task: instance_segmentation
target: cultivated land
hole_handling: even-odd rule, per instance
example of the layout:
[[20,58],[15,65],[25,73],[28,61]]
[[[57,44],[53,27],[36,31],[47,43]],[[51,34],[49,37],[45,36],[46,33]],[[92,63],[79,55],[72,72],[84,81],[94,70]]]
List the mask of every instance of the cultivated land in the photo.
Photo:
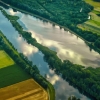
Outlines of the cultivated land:
[[5,51],[1,50],[0,51],[0,69],[14,64],[14,62],[8,55]]
[[[16,64],[14,64],[14,61],[8,56],[10,55],[7,55],[5,51],[1,50],[0,53],[3,56],[0,56],[0,58],[6,58],[4,59],[11,60],[13,63],[13,65],[9,66],[9,63],[6,63],[6,66],[7,67],[2,67],[1,65],[0,74],[0,100],[2,99],[3,100],[22,100],[20,99],[27,100],[48,100],[48,95],[46,91],[37,83],[21,68]],[[5,62],[4,62],[0,60],[0,64],[2,65],[5,64]]]
[[[46,60],[52,69],[55,69],[55,72],[58,74],[62,74],[62,77],[66,80],[67,80],[72,83],[75,87],[77,87],[82,90],[83,94],[85,92],[89,94],[89,95],[95,99],[92,100],[100,100],[100,77],[99,79],[100,68],[98,68],[94,69],[90,67],[83,70],[84,67],[80,65],[73,64],[69,61],[65,61],[62,63],[58,57],[57,58],[56,53],[53,52],[47,48],[38,43],[37,42],[36,40],[31,37],[31,35],[26,35],[29,33],[24,31],[23,31],[22,27],[18,24],[16,20],[15,21],[13,20],[12,22],[12,19],[10,15],[7,15],[2,9],[3,14],[7,17],[19,33],[23,35],[22,36],[27,40],[27,42],[37,47],[41,51],[43,52],[41,53],[44,53],[45,60]],[[78,32],[78,34],[87,40],[91,42],[95,42],[93,41],[99,42],[95,40],[97,40],[97,38],[98,40],[97,35],[96,35],[90,32],[86,31],[85,32],[76,27],[73,27],[75,32]],[[75,1],[74,4],[76,4]],[[87,10],[86,7],[85,9]],[[72,3],[71,1],[70,3]],[[80,3],[79,5],[81,5]]]
[[[17,65],[10,57],[5,51],[1,50],[0,53],[0,66],[1,64],[0,69],[0,100],[48,100],[48,95],[46,91],[37,83],[33,80],[31,76],[26,73],[25,70],[24,71],[21,67],[24,65],[21,66]],[[20,57],[20,60],[23,61],[25,60],[21,59],[20,55],[18,53],[13,47],[7,40],[0,31],[0,36],[2,36],[2,42],[3,40],[5,44],[13,50],[13,54],[14,53]],[[9,62],[10,64],[12,60],[12,65],[9,64]],[[6,67],[5,67],[1,65],[6,65]],[[4,49],[3,47],[5,46],[2,46],[2,49]]]
[[[25,74],[27,73],[23,71],[18,65],[14,64],[14,61],[7,55],[5,51],[1,50],[0,53],[3,56],[0,56],[0,58],[5,58],[5,59],[10,60],[13,62],[13,65],[9,66],[9,63],[6,63],[6,68],[1,66],[0,73],[0,99],[4,100],[8,99],[6,100],[23,100],[21,99],[26,100],[48,100],[48,95],[46,91],[37,83],[27,74]],[[4,65],[2,64],[5,64],[5,62],[2,61],[1,63],[1,59],[0,60],[0,65]]]
[[[17,21],[18,20],[13,20],[12,22],[12,19],[14,19],[14,16],[9,15],[3,10],[2,9],[2,13],[7,17],[18,32],[25,38],[28,43],[33,45],[37,47],[44,55],[44,58],[47,63],[48,61],[48,63],[52,69],[55,69],[55,72],[58,74],[62,74],[63,79],[67,80],[72,83],[72,84],[80,89],[82,89],[82,91],[90,95],[93,100],[100,100],[100,87],[99,89],[100,85],[100,77],[99,79],[100,68],[96,68],[96,69],[90,67],[83,70],[84,66],[74,64],[67,60],[62,63],[60,59],[57,57],[56,52],[53,51],[44,46],[40,45],[42,44],[37,43],[37,41],[33,38],[31,36],[29,32],[23,31],[23,29],[19,24]],[[49,98],[51,99],[49,100],[55,100],[53,99]],[[95,87],[95,91],[94,89]],[[49,93],[51,93],[50,91]],[[34,76],[34,73],[33,74]],[[91,88],[92,87],[94,88]],[[50,95],[51,97],[51,94]]]
[[95,9],[100,9],[100,2],[97,2],[93,0],[85,0],[86,2],[95,7]]
[[95,8],[94,9],[93,11],[89,13],[90,17],[90,19],[82,24],[78,25],[78,27],[84,30],[88,30],[93,32],[99,35],[100,35],[100,2],[96,2],[92,0],[84,0]]
[[18,65],[15,64],[1,69],[0,70],[0,88],[14,84],[19,82],[22,81],[29,79],[31,77],[27,74],[25,74],[27,73],[23,71]]
[[2,98],[2,100],[7,100],[5,99],[10,100],[48,100],[47,92],[38,84],[32,79],[28,79],[28,80],[23,81],[7,87],[3,88],[0,89],[0,98]]

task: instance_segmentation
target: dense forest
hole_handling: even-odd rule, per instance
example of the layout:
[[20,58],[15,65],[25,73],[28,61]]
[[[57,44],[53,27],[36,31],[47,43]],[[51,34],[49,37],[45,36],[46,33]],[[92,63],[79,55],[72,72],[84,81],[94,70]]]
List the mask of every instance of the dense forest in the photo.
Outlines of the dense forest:
[[18,0],[20,1],[14,0],[2,0],[6,2],[7,2],[7,3],[19,8],[23,9],[24,10],[29,11],[33,13],[38,14],[42,16],[58,23],[62,25],[70,26],[69,25],[71,24],[72,26],[83,22],[87,20],[88,18],[88,12],[90,12],[93,8],[93,7],[87,4],[82,0],[78,0],[78,3],[77,0]]
[[[83,38],[83,39],[87,41],[95,47],[92,48],[96,48],[100,49],[100,35],[97,35],[97,33],[94,33],[90,31],[83,30],[78,28],[77,25],[82,23],[88,20],[89,16],[88,14],[92,9],[93,11],[93,7],[88,4],[83,0],[77,0],[79,1],[75,0],[18,0],[20,1],[14,0],[1,0],[4,1],[6,3],[7,3],[13,6],[21,9],[28,12],[35,14],[52,21],[60,25],[68,28],[74,32],[79,36]],[[100,52],[100,50],[97,51]]]
[[99,2],[100,2],[100,0],[93,0]]
[[[2,13],[9,19],[12,24],[16,29],[19,33],[20,34],[25,38],[28,43],[33,45],[39,49],[44,55],[44,60],[48,63],[50,68],[54,70],[56,73],[57,74],[62,76],[64,80],[69,81],[72,85],[76,87],[80,90],[81,90],[82,93],[86,93],[90,96],[95,100],[100,100],[100,68],[97,68],[95,69],[91,67],[85,68],[85,67],[80,65],[74,64],[67,60],[63,61],[63,62],[57,57],[56,52],[53,51],[46,47],[41,45],[42,44],[37,43],[37,41],[36,40],[32,38],[31,33],[24,31],[23,32],[23,28],[19,25],[17,21],[18,17],[9,15],[3,10],[2,9]],[[33,70],[33,76],[35,72]],[[37,77],[36,75],[35,79]]]

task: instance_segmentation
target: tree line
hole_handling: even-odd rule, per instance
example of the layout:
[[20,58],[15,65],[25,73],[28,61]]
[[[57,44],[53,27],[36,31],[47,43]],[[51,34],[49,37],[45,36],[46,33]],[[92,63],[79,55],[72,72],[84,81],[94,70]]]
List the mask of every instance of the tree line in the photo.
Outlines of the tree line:
[[[95,68],[95,69],[91,67],[85,68],[85,66],[77,65],[79,64],[74,64],[68,60],[63,61],[63,62],[57,57],[56,52],[55,52],[44,46],[38,43],[37,42],[34,38],[33,39],[30,32],[23,31],[23,29],[19,24],[15,18],[15,20],[11,20],[14,19],[14,16],[9,15],[4,11],[2,9],[3,14],[9,19],[12,24],[16,29],[19,33],[20,34],[21,34],[23,38],[25,38],[28,43],[31,44],[39,49],[44,55],[44,60],[48,63],[50,68],[54,70],[57,73],[55,74],[61,75],[64,80],[69,81],[69,83],[70,83],[74,86],[78,88],[81,92],[86,94],[92,98],[96,100],[100,100],[100,68]],[[31,72],[34,74],[35,72],[36,71]]]
[[99,2],[100,2],[100,0],[93,0]]
[[[48,88],[48,83],[45,78],[44,78],[41,76],[39,71],[36,65],[33,65],[31,61],[29,61],[27,57],[25,57],[22,53],[18,54],[17,49],[14,48],[14,47],[7,39],[0,30],[0,47],[6,51],[10,56],[12,58],[13,58],[14,61],[23,69],[37,81],[35,82],[37,82],[43,87],[46,89]],[[4,37],[10,45],[10,46],[5,42]]]
[[100,49],[100,35],[99,35],[96,33],[89,31],[83,30],[77,27],[77,25],[82,23],[88,20],[89,15],[88,14],[92,9],[93,11],[93,6],[91,6],[88,4],[83,0],[77,0],[79,1],[75,0],[18,0],[20,1],[14,0],[3,0],[3,2],[5,2],[13,6],[29,12],[43,17],[44,18],[48,19],[60,25],[68,28],[73,31],[85,40],[92,43],[90,44],[93,44],[94,48],[96,48]]

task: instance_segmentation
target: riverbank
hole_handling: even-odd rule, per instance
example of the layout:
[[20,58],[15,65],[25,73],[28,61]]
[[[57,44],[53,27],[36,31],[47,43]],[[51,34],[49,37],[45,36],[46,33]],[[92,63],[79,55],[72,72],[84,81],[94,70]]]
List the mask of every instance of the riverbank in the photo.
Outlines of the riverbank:
[[[32,76],[39,84],[47,90],[47,92],[49,91],[48,95],[49,95],[49,100],[55,100],[55,91],[54,88],[52,84],[50,84],[46,79],[39,74],[39,70],[36,67],[35,65],[33,66],[31,65],[31,62],[30,61],[28,61],[28,59],[26,59],[26,57],[24,57],[24,55],[23,54],[21,54],[21,57],[23,57],[24,60],[27,61],[30,66],[27,65],[26,62],[23,67],[24,70],[25,70],[28,74],[31,74]],[[11,50],[13,50],[14,54],[16,54],[14,57],[16,57],[16,59],[19,59],[18,57],[15,56],[19,56],[18,52],[16,50],[13,49],[14,47]],[[13,19],[12,20],[14,21],[14,20],[18,20],[18,17],[16,16],[16,17],[13,17]],[[34,73],[34,75],[32,75],[31,71],[33,70]],[[36,76],[34,76],[35,74],[38,74],[38,77],[36,78]],[[20,57],[20,59],[19,61],[23,62]],[[6,41],[6,43],[9,43],[9,41]],[[12,44],[9,45],[10,48],[10,45],[12,46]],[[34,72],[34,70],[37,72]],[[2,35],[4,37],[3,34]],[[26,66],[25,68],[24,66]],[[31,68],[30,66],[32,66]],[[40,79],[38,80],[38,78]],[[41,80],[41,82],[39,80]],[[42,81],[44,82],[42,83]],[[2,9],[1,9],[2,10]],[[2,32],[1,32],[2,33]],[[8,48],[9,49],[9,48]],[[12,57],[13,57],[13,56]],[[15,59],[15,58],[14,58]],[[24,58],[25,58],[25,59]],[[22,64],[23,65],[23,64]],[[31,71],[30,70],[31,70]],[[44,85],[43,84],[44,84]],[[52,91],[52,92],[51,92]]]
[[49,96],[49,100],[55,100],[55,92],[54,88],[51,87],[53,87],[51,83],[48,82],[48,87],[47,91]]
[[[56,52],[53,51],[46,47],[41,45],[42,44],[37,43],[37,41],[33,38],[31,37],[31,33],[29,32],[23,31],[23,29],[18,23],[16,19],[14,21],[14,16],[9,15],[4,11],[2,9],[3,14],[9,19],[13,26],[25,39],[28,43],[33,45],[39,49],[44,55],[44,58],[47,63],[48,61],[48,63],[50,66],[50,68],[54,69],[56,73],[56,74],[60,75],[58,74],[62,74],[63,79],[64,79],[72,83],[72,85],[78,88],[78,89],[82,88],[80,89],[84,92],[82,93],[86,93],[88,94],[92,97],[98,100],[99,100],[98,97],[99,99],[99,94],[97,97],[97,95],[99,92],[96,93],[95,91],[98,91],[99,87],[98,89],[99,85],[99,78],[97,78],[98,74],[98,73],[100,70],[100,68],[96,68],[96,69],[89,67],[91,68],[87,68],[83,70],[83,68],[84,66],[73,64],[69,61],[60,62],[62,61],[57,57]],[[93,88],[90,87],[90,83],[91,85],[96,87],[94,91]],[[96,74],[93,73],[95,72]]]
[[[34,86],[35,85],[36,87],[31,90],[35,90],[37,86],[40,88],[40,89],[44,91],[44,95],[47,97],[44,97],[44,98],[46,100],[45,98],[48,98],[50,94],[45,93],[47,92],[46,89],[45,89],[38,84],[40,83],[37,83],[31,75],[24,70],[23,70],[22,66],[24,65],[20,65],[15,59],[19,59],[21,63],[22,62],[28,67],[33,67],[28,64],[28,59],[27,61],[22,58],[21,56],[13,46],[7,39],[0,30],[0,44],[3,50],[5,50],[7,52],[10,57],[14,60],[15,64],[8,66],[5,67],[7,68],[1,69],[4,73],[3,74],[4,75],[5,75],[3,79],[1,79],[1,82],[0,86],[2,89],[7,87],[8,86],[12,86],[11,90],[12,89],[15,89],[13,88],[15,84],[21,84],[19,83],[25,81],[27,84],[26,80],[32,80],[28,82],[32,82],[31,83],[31,86],[30,86],[27,87],[33,88],[32,87],[30,87],[33,85],[34,88]],[[10,81],[6,82],[4,83],[6,84],[2,84],[2,83],[4,80],[8,80]],[[21,90],[22,91],[23,91],[21,87],[19,86],[19,95]],[[9,80],[9,78],[10,79],[17,77],[18,78],[14,80]],[[13,95],[12,93],[11,93],[10,92],[8,97],[10,97],[10,95],[14,96]],[[15,58],[13,57],[16,55],[19,57]],[[26,92],[28,91],[28,90],[25,86]],[[11,53],[8,53],[9,52],[8,50],[9,48]],[[41,92],[41,98],[43,94]],[[49,83],[46,79],[45,81],[47,81],[49,85]],[[24,86],[26,84],[23,84],[23,88]],[[18,92],[15,93],[18,95]],[[7,70],[7,73],[4,72],[6,72]],[[52,89],[52,84],[51,87]],[[7,98],[6,95],[5,97]],[[5,48],[4,46],[5,44]],[[13,54],[14,56],[12,56]],[[2,76],[2,72],[1,75]],[[6,77],[7,79],[5,79]],[[28,83],[27,85],[29,85]],[[48,100],[49,100],[51,99],[48,99]],[[7,76],[8,75],[10,76]],[[5,90],[6,92],[6,89]],[[38,95],[38,92],[37,93]]]
[[[29,12],[21,9],[8,4],[7,4],[1,0],[0,1],[0,2],[7,6],[19,11],[24,12],[22,13],[28,14],[32,16],[34,16],[47,22],[49,22],[53,24],[55,26],[56,25],[60,27],[60,28],[64,28],[64,30],[68,31],[74,34],[78,37],[82,39],[82,40],[86,42],[86,45],[87,43],[89,47],[95,51],[99,53],[100,53],[100,48],[99,48],[95,45],[93,44],[97,44],[98,46],[99,42],[98,41],[100,40],[96,39],[97,43],[91,42],[82,37],[83,36],[85,36],[85,34],[81,36],[76,33],[78,32],[75,32],[66,27],[56,23],[50,20],[35,14]],[[91,37],[93,39],[91,35],[91,32],[89,32],[90,35],[86,37]],[[93,36],[94,38],[98,36],[95,36],[96,34],[92,34],[95,35]],[[85,31],[83,32],[80,31],[80,33],[84,33]],[[81,29],[77,29],[75,30],[79,30]],[[86,36],[88,33],[86,32]],[[76,26],[76,28],[77,28],[77,27]],[[91,40],[91,39],[90,38],[90,40]]]
[[68,31],[74,34],[78,37],[82,39],[82,40],[86,42],[90,43],[92,42],[89,42],[82,37],[77,34],[73,31],[66,27],[56,23],[50,20],[40,16],[26,11],[19,8],[15,7],[11,5],[6,4],[6,3],[1,0],[0,1],[0,2],[6,5],[7,6],[17,10],[23,13],[28,14],[35,17],[45,21],[48,22],[52,23],[54,26],[56,25],[60,27],[60,28],[64,28],[64,30]]

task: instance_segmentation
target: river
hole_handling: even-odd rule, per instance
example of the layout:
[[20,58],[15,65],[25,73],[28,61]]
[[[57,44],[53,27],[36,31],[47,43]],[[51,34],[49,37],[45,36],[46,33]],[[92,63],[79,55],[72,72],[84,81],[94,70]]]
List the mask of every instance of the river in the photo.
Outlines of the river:
[[74,63],[79,64],[86,66],[99,67],[100,63],[100,57],[98,53],[97,53],[93,50],[91,51],[89,47],[84,43],[84,41],[73,34],[72,34],[68,31],[64,31],[63,27],[61,30],[59,26],[55,25],[54,27],[52,24],[53,23],[48,22],[44,22],[44,21],[37,18],[29,15],[23,14],[17,11],[18,12],[15,12],[11,9],[7,10],[8,13],[12,15],[16,15],[20,17],[19,22],[23,27],[25,31],[26,30],[32,33],[32,37],[35,38],[36,38],[37,41],[41,44],[48,47],[53,50],[57,52],[58,57],[63,60],[67,59]]
[[[7,13],[11,14],[12,15],[16,15],[20,17],[21,18],[17,21],[23,26],[24,30],[26,30],[32,32],[32,37],[36,38],[37,41],[43,45],[44,45],[57,52],[58,57],[62,59],[62,60],[67,59],[73,62],[73,63],[77,63],[82,65],[89,66],[98,67],[100,63],[100,58],[99,54],[92,50],[91,52],[89,48],[84,42],[84,41],[79,38],[73,34],[72,34],[68,31],[64,31],[63,27],[61,30],[58,25],[53,26],[50,22],[45,22],[35,17],[19,12],[20,11],[15,12],[10,8],[11,9],[6,9]],[[90,99],[82,94],[76,89],[70,85],[69,84],[69,83],[64,80],[59,76],[55,74],[53,70],[49,69],[49,67],[47,63],[43,60],[43,54],[35,47],[29,44],[21,37],[20,37],[18,33],[7,19],[3,16],[1,12],[0,13],[0,21],[1,19],[0,25],[0,29],[9,40],[19,52],[21,52],[28,57],[28,59],[32,61],[33,63],[37,65],[39,70],[40,70],[41,75],[43,75],[43,77],[46,73],[48,77],[48,81],[53,84],[56,92],[56,100],[66,100],[70,95],[74,95],[82,100],[90,100]]]

